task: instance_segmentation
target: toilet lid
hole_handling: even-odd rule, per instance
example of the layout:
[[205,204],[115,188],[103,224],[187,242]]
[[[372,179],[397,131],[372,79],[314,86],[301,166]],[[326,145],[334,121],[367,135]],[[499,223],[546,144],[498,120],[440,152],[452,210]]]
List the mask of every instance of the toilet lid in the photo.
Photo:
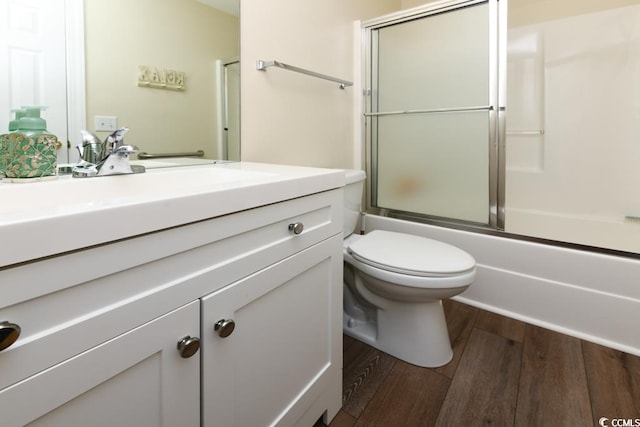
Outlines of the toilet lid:
[[380,230],[374,230],[349,245],[348,251],[356,259],[362,262],[378,268],[403,274],[422,276],[445,276],[459,274],[471,270],[475,267],[475,261],[473,257],[464,251],[451,245],[438,241],[418,236]]

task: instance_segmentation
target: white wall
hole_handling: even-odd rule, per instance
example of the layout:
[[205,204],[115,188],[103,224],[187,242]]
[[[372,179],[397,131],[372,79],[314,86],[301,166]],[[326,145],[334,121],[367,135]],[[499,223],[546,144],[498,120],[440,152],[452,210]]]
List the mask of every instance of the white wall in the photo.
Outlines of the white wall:
[[241,135],[243,160],[322,167],[351,167],[354,163],[353,130],[354,104],[356,100],[353,86],[341,91],[334,83],[280,69],[270,68],[265,72],[256,70],[256,60],[274,60],[350,81],[354,81],[354,61],[360,54],[353,46],[354,20],[364,20],[400,9],[400,0],[364,0],[348,1],[336,0],[314,1],[284,0],[271,1],[257,0],[241,0]]

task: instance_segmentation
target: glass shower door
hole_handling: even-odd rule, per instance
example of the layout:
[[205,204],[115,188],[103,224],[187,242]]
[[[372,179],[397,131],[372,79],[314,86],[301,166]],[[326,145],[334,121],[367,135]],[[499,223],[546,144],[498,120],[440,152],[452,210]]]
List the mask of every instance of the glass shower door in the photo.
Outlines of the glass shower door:
[[492,60],[495,56],[492,51],[491,4],[485,1],[464,6],[373,29],[371,33],[371,96],[367,114],[371,133],[372,177],[371,206],[430,217],[488,225],[495,221],[491,214],[491,205],[495,203],[496,184],[489,171],[495,167],[495,141],[496,100],[491,96],[495,89],[491,75],[496,74]]

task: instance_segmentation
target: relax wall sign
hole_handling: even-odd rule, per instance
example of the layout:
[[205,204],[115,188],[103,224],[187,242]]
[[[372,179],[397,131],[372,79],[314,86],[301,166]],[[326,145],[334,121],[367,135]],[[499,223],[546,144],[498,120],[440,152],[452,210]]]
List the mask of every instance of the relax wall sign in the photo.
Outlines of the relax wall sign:
[[183,72],[167,69],[159,69],[155,67],[140,65],[139,67],[138,82],[138,86],[164,89],[175,90],[185,90],[184,82],[185,76]]

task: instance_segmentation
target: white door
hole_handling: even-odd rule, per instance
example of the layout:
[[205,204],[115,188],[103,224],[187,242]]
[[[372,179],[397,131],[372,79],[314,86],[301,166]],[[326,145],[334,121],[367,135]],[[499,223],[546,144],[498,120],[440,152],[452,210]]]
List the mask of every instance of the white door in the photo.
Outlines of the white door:
[[[67,128],[67,98],[65,36],[65,0],[0,0],[0,15],[3,19],[0,28],[0,101],[0,133],[6,133],[11,115],[10,110],[26,105],[39,105],[48,107],[42,116],[47,120],[47,130],[64,142],[68,141]],[[68,150],[63,146],[58,152],[58,163],[68,163]]]

